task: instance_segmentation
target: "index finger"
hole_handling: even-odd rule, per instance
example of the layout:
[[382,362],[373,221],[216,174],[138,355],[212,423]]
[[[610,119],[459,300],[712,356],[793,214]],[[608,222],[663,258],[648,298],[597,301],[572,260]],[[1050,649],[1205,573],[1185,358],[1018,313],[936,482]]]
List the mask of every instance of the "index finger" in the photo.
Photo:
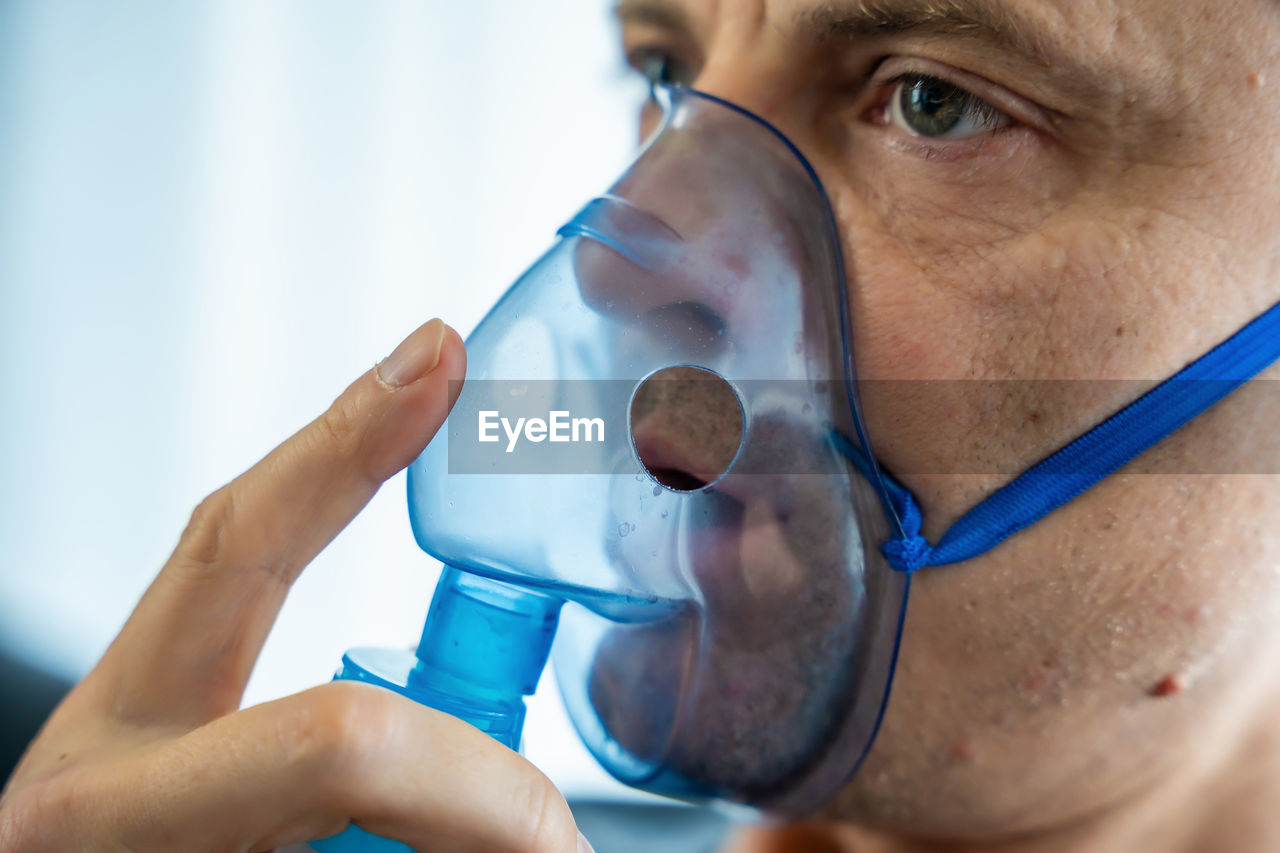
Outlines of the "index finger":
[[133,720],[161,719],[195,725],[236,709],[253,664],[289,588],[304,566],[366,505],[384,480],[405,466],[421,452],[445,420],[465,371],[465,351],[459,335],[439,320],[433,320],[414,331],[389,357],[355,381],[324,413],[227,486],[212,494],[198,507],[173,554],[83,688],[102,691],[114,714]]

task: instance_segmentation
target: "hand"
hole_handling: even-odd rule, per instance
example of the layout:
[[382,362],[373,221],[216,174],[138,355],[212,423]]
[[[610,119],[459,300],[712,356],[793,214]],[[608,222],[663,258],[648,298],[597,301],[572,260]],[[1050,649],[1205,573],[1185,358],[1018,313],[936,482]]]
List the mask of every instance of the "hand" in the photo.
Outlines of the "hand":
[[174,552],[98,665],[63,701],[33,743],[0,798],[0,851],[258,851],[335,834],[353,822],[376,834],[403,841],[419,851],[499,850],[574,853],[579,850],[577,829],[563,797],[530,763],[467,724],[379,688],[352,682],[334,682],[276,701],[237,711],[248,676],[285,596],[302,569],[368,502],[384,480],[411,462],[438,430],[453,403],[449,382],[465,376],[465,350],[456,332],[436,319],[414,331],[388,358],[354,382],[326,412],[196,509]]

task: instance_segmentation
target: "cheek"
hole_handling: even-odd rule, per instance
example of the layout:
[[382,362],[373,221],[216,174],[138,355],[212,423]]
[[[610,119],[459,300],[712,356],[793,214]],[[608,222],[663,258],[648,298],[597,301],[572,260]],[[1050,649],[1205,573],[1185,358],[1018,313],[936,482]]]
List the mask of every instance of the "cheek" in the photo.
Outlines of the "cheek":
[[[1280,480],[1256,477],[1186,477],[1134,475],[1112,481],[984,558],[955,567],[925,570],[913,589],[900,664],[884,726],[865,767],[833,809],[844,816],[911,826],[914,832],[967,835],[1029,831],[1079,817],[1174,773],[1192,774],[1231,746],[1232,733],[1246,729],[1241,700],[1272,668],[1267,655],[1277,640],[1276,616],[1280,606],[1280,541],[1234,521],[1263,506],[1280,513]],[[1142,507],[1138,512],[1116,513],[1117,506]]]
[[[1087,199],[1047,217],[1031,203],[1019,222],[1011,214],[997,215],[969,199],[899,200],[887,216],[852,191],[837,194],[835,203],[849,265],[862,376],[883,379],[1107,378],[1136,366],[1130,363],[1107,370],[1120,346],[1113,339],[1137,333],[1145,302],[1156,298],[1154,283],[1186,272],[1168,246],[1182,237],[1174,227],[1162,234],[1144,211],[1112,212]],[[1010,210],[1016,204],[1008,199],[999,209]]]
[[1204,305],[1204,276],[1217,275],[1230,293],[1232,269],[1213,261],[1219,246],[1178,218],[1140,207],[1109,208],[1100,196],[1084,192],[1066,208],[1048,217],[1031,204],[1024,224],[1012,223],[1012,216],[960,216],[949,203],[902,202],[888,217],[847,186],[833,194],[849,263],[854,339],[866,418],[878,457],[925,503],[928,535],[936,535],[977,499],[1097,423],[1232,331],[1241,313],[1229,294],[1214,305]]
[[[1066,380],[1107,375],[1119,328],[1132,327],[1134,287],[1122,285],[1123,271],[1133,264],[1130,245],[1119,230],[1093,224],[1017,234],[995,225],[976,243],[973,233],[954,236],[954,219],[935,209],[917,217],[915,236],[889,233],[850,195],[840,203],[846,254],[850,259],[854,341],[865,413],[877,456],[924,501],[931,536],[980,496],[1101,418],[1115,402],[1115,389],[1073,386]],[[961,233],[977,228],[970,222],[960,226]]]

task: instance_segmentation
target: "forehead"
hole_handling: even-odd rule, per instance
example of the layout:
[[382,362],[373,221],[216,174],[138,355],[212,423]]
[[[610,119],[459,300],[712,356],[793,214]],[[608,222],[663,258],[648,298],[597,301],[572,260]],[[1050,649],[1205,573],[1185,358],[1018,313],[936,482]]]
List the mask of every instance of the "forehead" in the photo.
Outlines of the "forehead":
[[1225,5],[1218,0],[618,0],[617,9],[642,12],[652,20],[682,23],[704,28],[751,23],[777,30],[834,28],[837,32],[850,22],[860,32],[876,26],[886,32],[913,25],[937,28],[1001,30],[1033,41],[1051,32],[1059,37],[1118,36],[1162,31],[1188,33],[1187,23],[1211,24],[1216,21],[1248,23],[1241,13],[1256,5],[1275,5],[1269,0],[1243,0]]

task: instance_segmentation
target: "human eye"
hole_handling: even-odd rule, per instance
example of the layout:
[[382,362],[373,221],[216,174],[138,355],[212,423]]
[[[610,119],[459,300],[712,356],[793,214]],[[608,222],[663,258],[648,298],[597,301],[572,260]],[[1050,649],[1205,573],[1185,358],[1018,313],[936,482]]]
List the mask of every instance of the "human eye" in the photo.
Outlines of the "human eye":
[[628,64],[643,77],[651,90],[658,87],[678,86],[687,87],[693,84],[694,74],[690,66],[679,59],[669,51],[654,47],[646,47],[633,50],[628,53]]
[[905,73],[889,81],[891,91],[883,110],[882,123],[897,128],[912,136],[928,139],[965,139],[1009,127],[1015,122],[1009,115],[971,92],[938,77],[917,73]]

